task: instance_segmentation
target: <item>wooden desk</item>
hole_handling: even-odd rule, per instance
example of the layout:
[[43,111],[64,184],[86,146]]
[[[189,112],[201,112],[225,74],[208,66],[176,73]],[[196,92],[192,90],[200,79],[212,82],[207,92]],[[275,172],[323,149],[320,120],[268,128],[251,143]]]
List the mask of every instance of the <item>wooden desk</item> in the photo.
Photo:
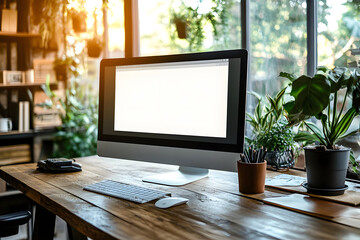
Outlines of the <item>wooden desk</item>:
[[[44,228],[44,222],[51,223],[54,218],[54,214],[62,218],[77,231],[93,239],[232,239],[355,239],[360,237],[360,230],[355,228],[269,205],[259,201],[238,195],[237,173],[210,171],[209,177],[181,187],[171,187],[141,182],[141,178],[145,176],[175,170],[174,166],[128,161],[122,161],[97,157],[88,157],[77,160],[83,164],[83,171],[78,173],[56,174],[41,173],[35,170],[37,164],[28,164],[0,167],[0,176],[36,202],[39,206],[35,222],[35,239],[52,239],[49,234],[53,229],[48,230]],[[105,196],[82,190],[85,185],[99,181],[105,179],[111,179],[133,184],[172,192],[172,196],[181,196],[189,199],[188,204],[178,206],[168,209],[157,209],[153,203],[138,204]],[[267,197],[284,195],[284,193],[267,190],[263,195]]]

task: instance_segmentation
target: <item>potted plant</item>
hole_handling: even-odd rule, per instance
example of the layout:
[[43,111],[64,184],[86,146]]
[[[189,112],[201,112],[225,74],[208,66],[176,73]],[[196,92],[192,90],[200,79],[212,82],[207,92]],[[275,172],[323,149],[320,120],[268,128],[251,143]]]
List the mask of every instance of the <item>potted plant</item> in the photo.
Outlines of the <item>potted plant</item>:
[[70,9],[69,11],[69,15],[71,18],[72,22],[72,26],[75,33],[79,33],[86,32],[87,28],[86,22],[87,14],[85,11],[79,11],[74,9]]
[[187,37],[187,24],[188,24],[185,16],[175,16],[173,21],[175,24],[177,32],[177,35],[179,39],[186,39]]
[[98,58],[100,55],[102,51],[103,47],[101,39],[98,37],[94,37],[94,38],[87,40],[87,52],[89,57]]
[[265,188],[266,166],[266,161],[265,159],[266,151],[263,147],[259,149],[255,149],[251,147],[245,149],[244,153],[240,154],[240,159],[237,163],[239,187],[239,191],[243,193],[250,194],[263,193]]
[[286,170],[294,166],[294,152],[296,148],[295,146],[294,135],[292,128],[287,126],[287,121],[285,118],[283,104],[283,97],[286,89],[283,90],[279,91],[274,98],[268,95],[266,97],[266,101],[262,97],[255,93],[251,93],[257,98],[258,101],[253,114],[247,113],[246,121],[249,123],[252,129],[252,138],[248,138],[246,139],[249,144],[253,145],[257,148],[263,147],[267,149],[266,159],[268,168],[276,170]]
[[75,56],[73,56],[73,57],[64,55],[54,60],[54,68],[56,75],[56,79],[59,81],[67,81],[68,77],[68,74],[72,74],[70,75],[75,77],[79,76],[79,73],[77,68],[80,64],[80,60]]
[[[213,36],[215,41],[220,40],[221,36],[225,36],[229,35],[229,25],[228,21],[232,6],[233,6],[234,2],[233,0],[223,1],[213,1],[212,6],[208,11],[203,11],[206,7],[204,9],[205,2],[199,1],[197,3],[189,4],[189,1],[182,1],[170,8],[170,25],[170,38],[176,46],[176,38],[185,39],[188,43],[188,49],[191,51],[199,51],[203,49],[203,43],[206,37],[205,38],[204,26],[211,26],[213,31]],[[228,42],[221,39],[222,43],[226,45]],[[181,48],[182,44],[181,42],[178,46]]]
[[[350,154],[350,149],[337,145],[338,141],[359,132],[359,129],[349,132],[349,128],[353,120],[360,112],[360,79],[358,73],[352,72],[345,68],[336,68],[329,70],[321,66],[313,77],[304,75],[297,77],[291,74],[280,72],[280,76],[288,78],[291,82],[289,86],[291,89],[290,95],[294,98],[284,104],[289,125],[294,125],[302,123],[310,130],[310,133],[303,133],[303,138],[310,142],[316,141],[320,144],[313,146],[305,147],[305,156],[307,175],[307,183],[303,185],[310,192],[325,195],[342,195],[346,188],[345,180]],[[320,127],[309,121],[305,121],[312,117],[316,117],[320,123]],[[347,106],[349,98],[353,101]],[[340,97],[342,92],[344,92],[344,98]]]

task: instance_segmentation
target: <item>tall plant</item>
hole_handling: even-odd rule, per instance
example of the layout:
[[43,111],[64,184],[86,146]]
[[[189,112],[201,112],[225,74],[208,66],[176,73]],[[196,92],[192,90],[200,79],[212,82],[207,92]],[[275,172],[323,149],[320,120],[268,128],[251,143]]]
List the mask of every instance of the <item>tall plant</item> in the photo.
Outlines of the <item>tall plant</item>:
[[[360,131],[360,128],[349,132],[349,128],[355,117],[360,114],[360,74],[355,71],[351,71],[346,68],[335,68],[331,70],[324,67],[320,67],[314,77],[304,75],[297,77],[292,74],[281,72],[280,76],[288,78],[291,82],[289,86],[291,89],[290,95],[294,98],[283,105],[287,113],[287,117],[290,125],[304,123],[313,134],[303,134],[303,138],[312,141],[317,140],[328,149],[335,149],[337,142]],[[314,116],[322,123],[320,128],[315,124],[306,120]],[[345,92],[343,99],[340,97],[340,90]],[[352,100],[348,107],[348,100]]]

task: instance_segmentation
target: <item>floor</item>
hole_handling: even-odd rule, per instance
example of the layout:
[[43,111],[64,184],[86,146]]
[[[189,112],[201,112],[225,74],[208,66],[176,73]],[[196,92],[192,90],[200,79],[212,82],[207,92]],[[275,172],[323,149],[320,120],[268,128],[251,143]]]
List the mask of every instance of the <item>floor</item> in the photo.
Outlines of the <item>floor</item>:
[[[56,220],[55,233],[54,240],[68,240],[66,224],[61,218],[57,217]],[[22,225],[20,228],[19,232],[17,235],[3,238],[0,239],[2,240],[24,240],[28,239],[27,236],[27,225]]]

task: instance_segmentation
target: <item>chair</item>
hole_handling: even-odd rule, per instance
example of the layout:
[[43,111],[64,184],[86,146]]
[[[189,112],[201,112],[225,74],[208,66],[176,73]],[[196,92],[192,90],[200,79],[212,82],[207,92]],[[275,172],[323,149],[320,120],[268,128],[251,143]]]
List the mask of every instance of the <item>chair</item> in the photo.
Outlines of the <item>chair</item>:
[[[32,220],[32,203],[25,195],[18,191],[10,191],[6,192],[0,193],[0,238],[14,235],[18,234],[19,230],[19,226],[28,223],[31,218]],[[32,230],[31,226],[33,225],[31,220],[28,227],[27,235],[29,240],[31,235]]]

